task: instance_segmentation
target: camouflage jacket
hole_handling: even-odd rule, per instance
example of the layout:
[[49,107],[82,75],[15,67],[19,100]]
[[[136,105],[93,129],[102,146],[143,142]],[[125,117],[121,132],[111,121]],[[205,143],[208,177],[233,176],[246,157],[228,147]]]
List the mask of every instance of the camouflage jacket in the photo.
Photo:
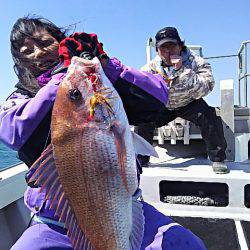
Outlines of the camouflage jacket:
[[183,64],[181,68],[177,71],[174,70],[173,67],[163,67],[161,58],[157,55],[152,61],[142,67],[141,70],[154,74],[158,74],[162,75],[168,85],[169,89],[169,100],[166,106],[170,109],[176,109],[185,106],[194,100],[199,99],[205,96],[210,92],[211,92],[214,86],[214,79],[212,75],[211,68],[210,64],[206,62],[203,58],[197,55],[191,50],[187,49],[186,51],[182,52],[181,57],[182,55]]

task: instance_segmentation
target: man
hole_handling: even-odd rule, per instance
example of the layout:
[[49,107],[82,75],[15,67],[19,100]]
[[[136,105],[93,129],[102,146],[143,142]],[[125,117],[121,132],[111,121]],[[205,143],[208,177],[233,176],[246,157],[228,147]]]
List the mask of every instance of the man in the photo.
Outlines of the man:
[[[143,137],[151,143],[153,142],[153,132],[155,128],[165,125],[171,121],[178,117],[191,121],[200,128],[202,137],[206,143],[208,156],[213,163],[212,167],[215,173],[222,174],[227,173],[228,169],[224,162],[226,157],[225,150],[227,145],[224,136],[221,118],[216,115],[214,108],[209,106],[202,98],[212,91],[214,85],[214,81],[211,70],[210,64],[187,48],[184,43],[180,38],[177,29],[173,27],[165,27],[157,32],[155,37],[156,41],[156,48],[157,54],[155,58],[140,69],[153,74],[159,74],[163,76],[169,89],[169,99],[166,106],[167,108],[163,113],[159,122],[152,124],[142,124],[138,126],[138,134]],[[147,166],[150,157],[143,156],[139,156],[139,160],[143,166]]]

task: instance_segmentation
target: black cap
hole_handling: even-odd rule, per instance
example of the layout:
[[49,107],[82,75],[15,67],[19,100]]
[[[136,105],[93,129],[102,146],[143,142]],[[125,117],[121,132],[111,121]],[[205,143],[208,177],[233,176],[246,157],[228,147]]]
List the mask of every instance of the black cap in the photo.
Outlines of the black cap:
[[165,27],[157,32],[155,37],[156,41],[156,47],[158,47],[167,42],[172,42],[178,44],[182,43],[178,33],[177,29],[173,27]]

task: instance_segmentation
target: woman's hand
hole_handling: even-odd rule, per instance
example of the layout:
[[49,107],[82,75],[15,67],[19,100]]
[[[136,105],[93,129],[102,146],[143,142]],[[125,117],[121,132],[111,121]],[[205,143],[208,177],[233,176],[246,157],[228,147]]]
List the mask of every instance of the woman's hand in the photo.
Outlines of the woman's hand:
[[64,65],[67,66],[70,64],[70,61],[73,56],[80,56],[86,59],[93,59],[91,58],[96,57],[99,59],[107,59],[108,57],[106,53],[107,52],[104,52],[102,43],[99,42],[96,34],[88,34],[83,32],[81,33],[75,33],[61,41],[60,45],[59,46],[59,55],[64,61]]

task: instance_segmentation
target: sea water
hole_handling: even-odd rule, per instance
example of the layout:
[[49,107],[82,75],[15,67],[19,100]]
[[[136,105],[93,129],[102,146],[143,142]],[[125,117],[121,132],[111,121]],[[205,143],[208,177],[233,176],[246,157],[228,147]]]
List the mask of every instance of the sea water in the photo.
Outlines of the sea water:
[[17,157],[17,152],[13,150],[10,149],[0,142],[0,170],[7,167],[14,165],[19,163],[20,161]]

